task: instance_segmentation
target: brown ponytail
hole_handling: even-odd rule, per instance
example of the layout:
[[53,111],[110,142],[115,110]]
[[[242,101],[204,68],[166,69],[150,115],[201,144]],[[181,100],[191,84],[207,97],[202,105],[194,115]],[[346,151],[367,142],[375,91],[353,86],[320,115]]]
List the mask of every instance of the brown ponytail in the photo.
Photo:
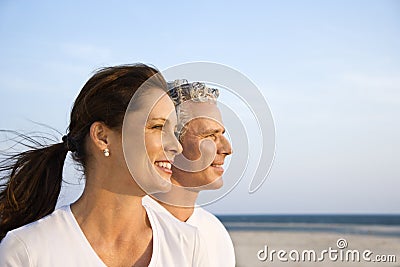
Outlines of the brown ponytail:
[[[112,67],[102,69],[93,75],[86,83],[79,94],[72,108],[68,130],[68,135],[63,137],[63,142],[48,146],[35,147],[31,146],[28,151],[9,157],[0,164],[0,241],[11,230],[44,217],[54,211],[61,188],[63,167],[68,150],[72,152],[73,159],[82,166],[85,173],[88,155],[85,144],[90,127],[95,121],[101,121],[111,128],[121,130],[124,116],[129,103],[137,89],[146,82],[147,87],[158,87],[166,90],[166,82],[156,69],[143,64],[137,64]],[[26,136],[26,140],[34,140]]]
[[0,168],[1,173],[6,172],[9,178],[6,183],[1,185],[2,189],[0,193],[0,209],[1,213],[0,222],[0,240],[5,236],[8,231],[31,222],[38,218],[41,218],[51,213],[55,208],[61,188],[63,167],[68,150],[63,143],[61,143],[37,149],[32,149],[19,154],[15,155],[8,159],[8,165],[3,164]]

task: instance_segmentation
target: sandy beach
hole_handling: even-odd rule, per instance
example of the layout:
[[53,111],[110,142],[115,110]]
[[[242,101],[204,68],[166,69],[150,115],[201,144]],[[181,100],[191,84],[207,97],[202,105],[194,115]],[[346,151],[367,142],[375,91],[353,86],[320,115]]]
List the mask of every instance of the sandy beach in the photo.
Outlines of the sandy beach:
[[[270,266],[376,266],[400,266],[400,237],[396,235],[392,236],[391,232],[400,230],[398,226],[393,227],[387,226],[357,226],[365,232],[365,230],[370,230],[372,234],[337,233],[318,231],[237,231],[233,230],[229,231],[234,244],[236,256],[237,267]],[[304,252],[306,250],[313,250],[316,254],[316,261],[308,260],[308,252]],[[380,259],[393,262],[376,262],[376,256],[380,257]],[[277,254],[279,250],[283,250],[281,257],[282,260],[278,259]],[[359,253],[361,261],[357,261],[356,249]],[[271,256],[270,254],[272,250],[278,251]],[[305,261],[301,260],[302,253],[304,253]],[[329,248],[331,248],[331,256],[332,260],[330,259]],[[374,234],[377,232],[382,233],[381,235]],[[363,258],[363,253],[365,253],[365,261]],[[298,254],[299,260],[295,260]],[[325,249],[328,252],[322,253]],[[258,260],[259,256],[263,260]],[[264,251],[259,253],[260,249]],[[319,258],[324,260],[318,261]],[[341,240],[338,245],[339,238]],[[265,252],[267,250],[268,257]]]

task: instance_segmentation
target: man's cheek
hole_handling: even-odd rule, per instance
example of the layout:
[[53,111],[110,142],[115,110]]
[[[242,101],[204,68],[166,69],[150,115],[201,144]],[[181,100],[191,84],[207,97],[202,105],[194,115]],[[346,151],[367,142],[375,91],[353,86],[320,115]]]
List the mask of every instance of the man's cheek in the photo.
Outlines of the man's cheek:
[[200,148],[202,160],[203,162],[207,162],[207,165],[210,165],[214,159],[216,154],[216,147],[214,142],[208,139],[204,139],[200,144]]

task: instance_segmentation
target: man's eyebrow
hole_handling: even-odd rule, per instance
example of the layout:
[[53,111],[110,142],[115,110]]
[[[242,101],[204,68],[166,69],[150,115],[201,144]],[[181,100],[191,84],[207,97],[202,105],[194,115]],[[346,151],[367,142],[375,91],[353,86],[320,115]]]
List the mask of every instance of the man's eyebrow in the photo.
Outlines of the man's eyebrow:
[[204,135],[213,134],[215,134],[221,132],[222,132],[222,135],[225,131],[225,129],[222,130],[222,131],[219,129],[211,129],[207,130],[201,133]]

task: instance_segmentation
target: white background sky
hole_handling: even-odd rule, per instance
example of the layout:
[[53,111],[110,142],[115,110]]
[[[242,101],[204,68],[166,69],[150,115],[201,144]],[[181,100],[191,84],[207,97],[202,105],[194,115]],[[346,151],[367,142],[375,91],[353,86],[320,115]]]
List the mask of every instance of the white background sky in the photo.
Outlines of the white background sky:
[[[169,1],[162,5],[155,2],[117,1],[65,1],[59,4],[52,1],[16,1],[0,0],[0,129],[31,130],[34,126],[29,120],[45,123],[65,132],[72,103],[82,86],[95,70],[100,67],[126,63],[141,62],[152,64],[162,70],[171,66],[190,61],[207,61],[221,63],[239,70],[255,82],[267,99],[275,118],[277,146],[275,161],[268,179],[261,189],[251,196],[247,192],[248,181],[243,181],[231,194],[207,208],[217,214],[236,213],[400,213],[400,122],[400,1],[229,1],[217,3],[210,1],[191,3]],[[74,198],[79,190],[63,192],[64,201]],[[71,175],[71,165],[66,174]]]

